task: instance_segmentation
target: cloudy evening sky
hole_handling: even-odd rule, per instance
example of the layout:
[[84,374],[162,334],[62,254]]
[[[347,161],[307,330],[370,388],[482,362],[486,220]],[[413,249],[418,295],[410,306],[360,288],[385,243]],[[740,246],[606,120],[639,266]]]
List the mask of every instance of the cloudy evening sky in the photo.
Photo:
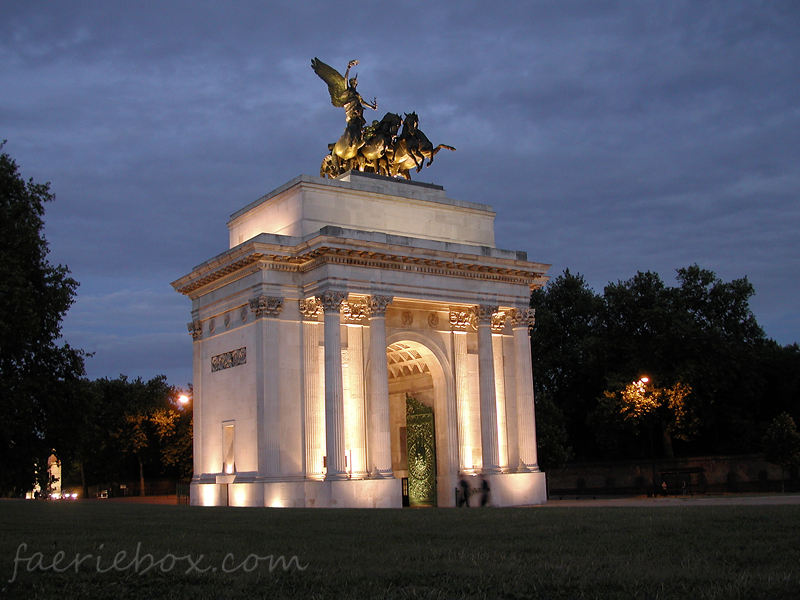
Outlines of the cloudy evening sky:
[[553,278],[568,268],[583,275],[595,290],[648,269],[673,285],[676,269],[696,263],[726,280],[747,276],[757,290],[751,306],[768,335],[784,345],[800,339],[800,3],[787,2],[480,2],[464,0],[457,2],[40,2],[5,0],[0,5],[0,138],[26,178],[50,182],[58,200],[47,206],[46,229],[51,262],[67,264],[82,286],[63,327],[66,340],[96,355],[87,361],[89,377],[164,374],[177,386],[191,381],[190,301],[168,285],[198,264],[227,249],[227,220],[232,213],[300,174],[316,175],[327,145],[344,131],[344,111],[331,106],[325,85],[309,67],[314,55],[343,72],[349,59],[358,59],[359,89],[365,98],[378,97],[378,114],[416,111],[430,140],[458,147],[456,153],[443,152],[415,180],[443,185],[451,198],[493,205],[498,247],[528,252],[529,260],[551,264]]

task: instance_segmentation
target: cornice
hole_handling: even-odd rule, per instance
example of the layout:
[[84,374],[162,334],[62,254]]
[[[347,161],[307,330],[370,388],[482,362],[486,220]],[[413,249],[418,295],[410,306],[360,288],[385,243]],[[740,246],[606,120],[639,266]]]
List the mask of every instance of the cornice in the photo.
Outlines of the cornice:
[[[223,254],[200,266],[192,273],[174,282],[172,286],[177,292],[194,297],[202,288],[216,289],[259,270],[274,270],[298,273],[305,273],[326,265],[333,264],[409,272],[417,274],[454,277],[538,287],[547,281],[547,265],[510,259],[436,250],[412,248],[326,236],[316,238],[293,247],[277,246],[255,243],[235,248],[232,255]],[[231,260],[225,261],[227,255]]]

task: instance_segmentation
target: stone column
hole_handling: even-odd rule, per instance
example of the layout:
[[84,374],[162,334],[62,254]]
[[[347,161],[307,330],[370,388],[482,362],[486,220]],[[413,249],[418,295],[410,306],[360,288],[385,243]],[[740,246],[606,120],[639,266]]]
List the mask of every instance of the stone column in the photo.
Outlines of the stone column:
[[319,346],[321,325],[318,321],[318,316],[323,309],[315,297],[299,301],[300,311],[303,316],[302,330],[303,334],[303,341],[304,407],[305,451],[305,476],[312,479],[320,479],[324,478],[323,467],[323,460],[325,445],[325,420],[324,397],[320,383],[319,364]]
[[349,468],[351,478],[364,479],[367,475],[367,443],[366,436],[367,432],[364,381],[363,328],[363,319],[366,313],[366,305],[361,302],[343,302],[343,314],[347,329],[349,393],[345,398],[346,449],[349,450],[350,462]]
[[280,381],[279,370],[280,342],[278,317],[283,307],[284,298],[261,295],[249,300],[250,311],[254,314],[256,328],[256,363],[259,374],[256,385],[257,411],[258,469],[260,477],[275,478],[280,477],[280,400],[279,385]]
[[193,376],[194,390],[192,399],[193,423],[193,481],[199,481],[201,474],[216,471],[212,471],[210,465],[205,464],[205,458],[203,454],[203,441],[204,435],[203,426],[202,383],[203,375],[202,352],[202,322],[196,319],[186,325],[193,340]]
[[503,350],[503,337],[502,333],[505,328],[506,312],[497,312],[492,315],[492,337],[495,383],[498,431],[498,443],[499,465],[502,471],[507,471],[509,464],[509,459],[507,420],[505,384],[505,374]]
[[479,386],[481,419],[481,441],[483,465],[482,472],[489,474],[499,472],[499,463],[496,395],[493,350],[491,335],[491,324],[492,314],[497,311],[497,306],[483,305],[474,306],[472,311],[475,318],[478,334],[478,348]]
[[391,454],[390,419],[388,380],[386,329],[386,309],[392,301],[392,296],[369,296],[366,302],[366,309],[369,320],[370,342],[370,381],[368,402],[370,415],[370,449],[372,469],[372,475],[379,478],[393,478]]
[[531,348],[529,334],[529,329],[534,323],[534,309],[524,309],[510,311],[510,317],[514,339],[517,400],[520,470],[538,471],[534,394],[532,371]]
[[347,294],[339,292],[327,291],[317,296],[317,300],[322,304],[324,312],[325,404],[327,471],[326,479],[346,479],[344,414],[341,343],[340,325],[341,321],[340,309]]
[[472,434],[472,427],[470,405],[469,374],[467,359],[467,334],[466,330],[472,320],[469,312],[458,310],[450,310],[450,322],[453,333],[453,357],[456,401],[459,457],[459,470],[463,472],[472,472],[475,468],[473,452],[475,446]]

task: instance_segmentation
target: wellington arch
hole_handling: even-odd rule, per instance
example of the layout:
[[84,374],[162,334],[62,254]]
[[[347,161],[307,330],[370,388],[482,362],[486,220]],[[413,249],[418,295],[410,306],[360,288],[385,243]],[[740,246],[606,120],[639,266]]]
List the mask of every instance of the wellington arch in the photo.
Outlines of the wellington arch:
[[485,478],[491,490],[491,503],[501,507],[545,502],[545,474],[538,469],[529,333],[533,315],[528,306],[530,291],[546,283],[549,265],[527,261],[527,253],[496,248],[494,236],[494,213],[489,205],[450,199],[441,187],[351,171],[333,180],[302,175],[233,214],[229,222],[229,249],[200,265],[171,285],[192,300],[194,415],[194,474],[191,486],[192,505],[342,507],[454,506],[459,480],[466,479],[474,489]]

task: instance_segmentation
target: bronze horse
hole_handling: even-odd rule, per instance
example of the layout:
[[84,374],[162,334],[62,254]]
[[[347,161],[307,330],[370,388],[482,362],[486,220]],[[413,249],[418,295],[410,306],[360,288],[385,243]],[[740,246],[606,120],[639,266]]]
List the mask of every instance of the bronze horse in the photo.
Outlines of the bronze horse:
[[435,155],[443,148],[453,151],[457,150],[450,145],[440,144],[435,147],[420,129],[418,129],[418,117],[414,111],[410,114],[406,114],[402,132],[398,139],[406,139],[415,140],[416,144],[409,145],[410,151],[414,152],[420,160],[420,164],[417,169],[417,173],[421,170],[423,159],[427,157],[428,161],[427,166],[431,166]]
[[443,148],[453,151],[457,150],[450,145],[440,144],[436,148],[418,127],[418,117],[415,112],[405,115],[402,131],[395,144],[392,158],[390,162],[390,177],[399,175],[411,180],[410,171],[413,167],[420,173],[426,158],[428,159],[427,167],[432,164],[434,156]]
[[339,157],[335,158],[335,144],[328,144],[330,153],[323,159],[320,170],[320,176],[336,177],[352,169],[375,173],[389,177],[390,167],[387,152],[391,155],[391,149],[402,121],[399,115],[392,113],[387,113],[380,122],[375,121],[363,131],[363,144],[352,158],[343,160]]
[[[380,122],[375,121],[363,131],[361,145],[353,156],[346,158],[336,153],[336,144],[329,144],[330,154],[323,159],[320,169],[320,176],[336,177],[350,170],[369,172],[391,177],[401,176],[409,180],[411,170],[421,171],[427,158],[429,167],[436,153],[443,148],[455,151],[454,147],[442,144],[435,147],[418,127],[418,116],[412,111],[403,121],[398,114],[387,113]],[[403,127],[401,135],[396,134],[402,122]]]
[[360,148],[356,159],[359,170],[364,171],[367,167],[371,172],[389,176],[390,168],[386,155],[393,145],[402,121],[399,115],[392,113],[387,113],[380,122],[373,122],[372,126],[366,128],[364,132],[364,145]]

